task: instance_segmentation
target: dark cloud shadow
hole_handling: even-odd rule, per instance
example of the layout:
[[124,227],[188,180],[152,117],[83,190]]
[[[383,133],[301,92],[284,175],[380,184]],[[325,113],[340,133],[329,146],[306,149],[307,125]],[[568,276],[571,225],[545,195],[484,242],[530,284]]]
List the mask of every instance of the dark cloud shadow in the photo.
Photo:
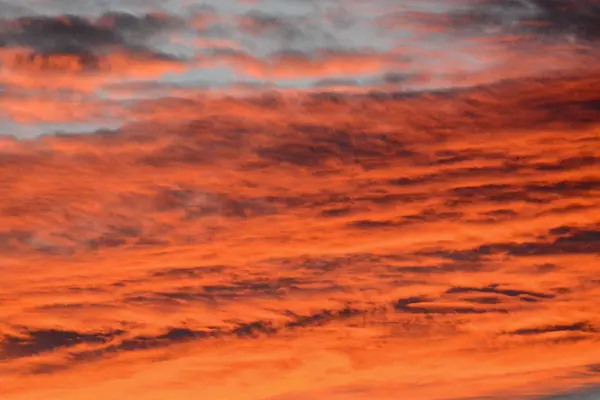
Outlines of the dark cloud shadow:
[[120,50],[132,56],[142,57],[146,59],[172,59],[172,57],[151,49],[150,40],[153,34],[177,27],[177,19],[169,16],[147,15],[138,15],[112,12],[95,19],[82,17],[74,15],[21,17],[13,21],[4,21],[5,28],[0,33],[0,44],[4,47],[26,48],[30,50],[28,54],[18,55],[14,62],[15,66],[31,64],[36,61],[43,68],[61,68],[53,58],[57,56],[68,56],[80,66],[81,70],[90,71],[99,69],[102,58],[109,52]]
[[576,322],[578,323],[559,325],[552,325],[530,328],[524,328],[520,329],[510,332],[510,334],[517,335],[535,335],[547,333],[558,332],[577,332],[592,333],[597,332],[595,328],[588,322]]
[[93,344],[97,345],[106,343],[125,332],[120,330],[103,333],[84,333],[73,331],[69,331],[50,329],[45,330],[35,330],[25,331],[23,336],[4,335],[0,341],[1,360],[7,360],[30,356],[62,348],[75,346],[81,344]]

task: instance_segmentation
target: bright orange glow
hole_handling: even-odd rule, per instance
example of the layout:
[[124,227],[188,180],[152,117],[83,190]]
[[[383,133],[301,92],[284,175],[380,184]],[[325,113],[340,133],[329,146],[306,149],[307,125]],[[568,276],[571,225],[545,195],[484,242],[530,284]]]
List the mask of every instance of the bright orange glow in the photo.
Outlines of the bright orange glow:
[[[229,400],[378,400],[537,399],[600,386],[600,80],[596,54],[585,45],[557,40],[530,56],[527,47],[538,33],[491,33],[467,40],[481,66],[457,52],[444,63],[404,71],[426,57],[443,57],[444,46],[411,50],[411,43],[383,51],[313,51],[312,56],[287,53],[259,57],[243,51],[246,42],[238,38],[220,38],[212,24],[223,21],[210,10],[185,22],[205,35],[191,38],[192,47],[220,50],[186,59],[164,56],[110,35],[90,65],[82,62],[84,52],[44,53],[26,45],[0,48],[0,114],[4,119],[0,139],[0,399],[5,400],[206,399]],[[242,76],[265,80],[320,79],[388,74],[386,79],[336,85],[335,93],[307,84],[260,91],[241,79],[219,89],[198,88],[195,76],[169,75],[225,63]],[[403,21],[425,18],[418,31],[425,35],[448,31],[466,16],[413,14],[378,20],[386,30],[401,30]],[[262,35],[284,26],[282,21],[248,16],[233,19],[247,35]],[[132,16],[103,16],[93,28],[114,32]],[[89,124],[91,133],[55,134],[68,124]],[[16,138],[15,128],[43,130],[44,135]],[[119,129],[98,129],[97,122],[118,121]],[[170,17],[154,13],[152,24],[172,23]],[[76,24],[69,16],[51,23]]]

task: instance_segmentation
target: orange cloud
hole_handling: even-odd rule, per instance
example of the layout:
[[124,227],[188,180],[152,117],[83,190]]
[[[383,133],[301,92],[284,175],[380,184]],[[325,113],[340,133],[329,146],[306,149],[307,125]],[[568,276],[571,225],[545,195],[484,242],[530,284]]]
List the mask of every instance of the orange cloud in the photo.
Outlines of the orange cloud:
[[379,73],[391,67],[400,65],[387,54],[351,54],[333,53],[320,55],[314,58],[308,55],[291,55],[283,54],[271,57],[264,61],[240,54],[222,55],[213,60],[207,58],[206,62],[224,62],[233,66],[241,75],[265,79],[282,79],[315,78],[333,76],[341,76]]
[[85,92],[90,92],[100,88],[118,76],[120,80],[126,78],[144,79],[157,78],[167,72],[183,72],[187,67],[179,61],[142,58],[126,54],[113,53],[102,57],[94,57],[90,61],[76,55],[55,55],[43,56],[31,54],[29,50],[23,49],[12,49],[0,51],[0,62],[5,66],[0,73],[0,80],[7,84],[18,86],[27,89],[60,89],[79,90]]
[[[236,94],[186,89],[179,96],[140,100],[122,108],[91,95],[117,78],[151,78],[186,66],[176,61],[145,60],[126,52],[112,52],[98,59],[99,71],[79,70],[77,57],[28,58],[25,66],[13,63],[25,50],[3,50],[2,78],[7,83],[0,110],[19,124],[91,121],[98,115],[116,115],[124,121],[121,129],[90,134],[50,135],[28,140],[0,136],[0,396],[6,400],[135,398],[176,400],[198,397],[238,400],[343,399],[392,399],[529,398],[588,389],[600,383],[600,333],[598,265],[600,252],[600,124],[600,75],[590,67],[560,64],[561,74],[534,74],[535,66],[510,71],[506,65],[518,65],[517,51],[500,67],[464,77],[447,67],[448,81],[463,87],[411,92],[361,88],[351,91],[297,90]],[[246,74],[268,78],[317,77],[381,71],[397,61],[391,56],[325,53],[319,61],[289,55],[263,62],[248,56],[222,56]],[[534,65],[555,59],[544,55],[526,58]],[[477,43],[492,54],[504,45]],[[57,88],[71,88],[77,95],[61,96]]]

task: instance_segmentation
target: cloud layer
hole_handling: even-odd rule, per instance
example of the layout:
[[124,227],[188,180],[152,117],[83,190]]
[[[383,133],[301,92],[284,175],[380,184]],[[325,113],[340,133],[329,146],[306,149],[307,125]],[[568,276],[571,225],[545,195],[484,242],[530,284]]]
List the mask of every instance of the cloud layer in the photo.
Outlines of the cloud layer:
[[282,0],[217,4],[126,2],[114,7],[83,3],[76,16],[69,1],[9,6],[0,2],[0,85],[0,280],[0,393],[3,399],[186,399],[198,397],[238,400],[347,399],[506,399],[579,398],[600,382],[599,256],[600,252],[600,75],[597,71],[598,4],[590,1],[442,2],[325,2],[320,5]]

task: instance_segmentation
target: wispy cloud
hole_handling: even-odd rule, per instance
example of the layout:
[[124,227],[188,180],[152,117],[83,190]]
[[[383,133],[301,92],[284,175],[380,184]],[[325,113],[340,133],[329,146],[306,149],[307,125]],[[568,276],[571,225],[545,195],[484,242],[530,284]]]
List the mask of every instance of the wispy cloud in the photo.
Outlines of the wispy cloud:
[[600,251],[600,153],[600,89],[595,2],[386,2],[313,3],[275,0],[207,5],[125,1],[121,8],[82,3],[82,12],[72,16],[68,1],[8,7],[0,27],[0,111],[4,120],[0,126],[0,369],[3,399],[193,398],[244,399],[395,399],[534,398],[579,391],[599,383],[599,281],[596,276]]

